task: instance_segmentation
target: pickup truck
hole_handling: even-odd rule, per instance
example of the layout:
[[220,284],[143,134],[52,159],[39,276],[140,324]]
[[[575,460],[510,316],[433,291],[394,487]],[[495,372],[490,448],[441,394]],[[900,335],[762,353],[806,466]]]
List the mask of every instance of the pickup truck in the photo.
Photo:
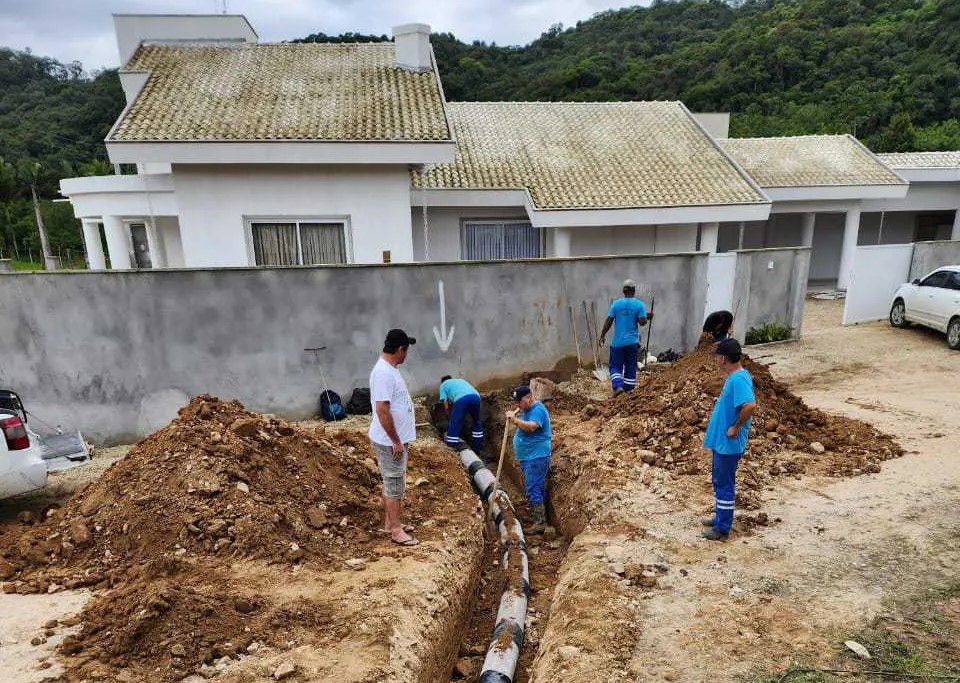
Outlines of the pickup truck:
[[0,408],[0,431],[3,435],[0,439],[0,499],[26,493],[47,486],[47,465],[42,457],[40,447],[35,437],[31,434],[22,418],[9,410]]
[[46,485],[48,471],[56,471],[71,468],[90,460],[90,452],[80,432],[64,433],[59,427],[55,433],[42,436],[32,430],[28,421],[28,413],[18,395],[12,391],[0,389],[0,431],[4,435],[0,439],[0,499],[6,498],[42,488]]

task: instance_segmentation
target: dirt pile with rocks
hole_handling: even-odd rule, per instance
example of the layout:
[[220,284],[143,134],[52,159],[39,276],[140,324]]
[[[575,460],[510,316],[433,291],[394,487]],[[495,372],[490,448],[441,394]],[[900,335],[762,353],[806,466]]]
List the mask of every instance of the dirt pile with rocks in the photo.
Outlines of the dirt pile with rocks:
[[253,558],[276,562],[296,562],[308,557],[329,560],[353,556],[379,518],[377,468],[361,435],[301,430],[281,420],[252,414],[239,404],[202,395],[183,408],[174,422],[140,442],[99,480],[17,540],[4,554],[8,562],[24,571],[26,589],[46,591],[53,582],[68,587],[113,585],[135,566],[164,557],[196,557]]
[[[636,390],[583,409],[583,418],[617,421],[621,443],[637,452],[643,462],[682,474],[699,474],[706,465],[702,456],[703,437],[713,406],[723,387],[725,376],[720,370],[708,344],[668,366],[663,366],[639,376]],[[747,458],[756,459],[790,450],[811,453],[825,464],[826,473],[838,476],[880,471],[880,462],[901,455],[903,449],[889,436],[861,421],[825,413],[808,406],[783,383],[773,378],[768,367],[761,362],[745,357],[744,365],[752,375],[757,402],[747,450]],[[770,474],[796,474],[802,470],[796,461],[783,465],[770,464]]]
[[[238,402],[225,402],[206,395],[194,399],[171,424],[141,441],[120,461],[61,508],[52,510],[42,519],[4,529],[0,544],[0,574],[5,592],[36,593],[88,586],[98,591],[81,614],[82,632],[66,638],[60,646],[70,680],[126,680],[133,671],[147,676],[130,680],[179,680],[192,673],[214,675],[214,668],[261,647],[286,650],[291,642],[313,642],[338,635],[321,593],[315,599],[273,600],[265,595],[262,580],[300,566],[319,572],[363,569],[363,557],[392,551],[386,536],[375,531],[381,524],[380,481],[363,433],[301,428],[278,419],[249,412]],[[446,450],[426,447],[412,450],[411,459],[427,475],[408,485],[408,518],[414,525],[429,517],[437,524],[460,509],[459,501],[440,494],[463,487],[462,472]],[[421,540],[442,531],[422,531]]]

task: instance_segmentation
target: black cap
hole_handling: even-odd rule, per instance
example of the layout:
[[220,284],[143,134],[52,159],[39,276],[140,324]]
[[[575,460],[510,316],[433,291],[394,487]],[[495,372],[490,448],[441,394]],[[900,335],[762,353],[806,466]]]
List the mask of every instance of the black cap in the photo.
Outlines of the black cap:
[[714,352],[716,355],[729,356],[738,355],[742,354],[742,349],[740,344],[735,338],[726,338],[718,343]]
[[519,402],[523,398],[531,393],[530,386],[522,385],[517,387],[513,390],[512,395],[513,400]]
[[408,336],[404,330],[400,329],[392,329],[387,333],[384,345],[384,350],[388,352],[392,352],[402,347],[410,346],[416,344],[416,339]]

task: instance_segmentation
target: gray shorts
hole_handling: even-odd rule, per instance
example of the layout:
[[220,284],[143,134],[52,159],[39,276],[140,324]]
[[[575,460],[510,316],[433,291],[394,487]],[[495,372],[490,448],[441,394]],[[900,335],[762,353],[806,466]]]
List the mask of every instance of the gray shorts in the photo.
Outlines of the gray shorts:
[[408,455],[408,449],[406,443],[403,448],[403,455],[399,458],[395,458],[391,447],[372,442],[376,453],[380,472],[383,482],[384,497],[394,499],[400,499],[404,498]]

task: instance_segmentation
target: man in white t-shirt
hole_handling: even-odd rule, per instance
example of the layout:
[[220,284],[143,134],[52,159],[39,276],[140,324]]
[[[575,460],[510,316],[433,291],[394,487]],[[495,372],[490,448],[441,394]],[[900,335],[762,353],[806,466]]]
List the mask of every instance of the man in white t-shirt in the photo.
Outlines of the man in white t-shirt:
[[406,359],[409,346],[416,344],[416,339],[408,336],[402,329],[392,329],[387,334],[381,356],[371,371],[369,382],[373,407],[373,416],[369,432],[369,437],[376,452],[383,483],[383,494],[385,517],[385,529],[390,535],[393,542],[402,546],[414,546],[420,543],[408,533],[414,529],[401,523],[401,502],[404,496],[408,455],[407,445],[416,439],[413,402],[398,368]]

